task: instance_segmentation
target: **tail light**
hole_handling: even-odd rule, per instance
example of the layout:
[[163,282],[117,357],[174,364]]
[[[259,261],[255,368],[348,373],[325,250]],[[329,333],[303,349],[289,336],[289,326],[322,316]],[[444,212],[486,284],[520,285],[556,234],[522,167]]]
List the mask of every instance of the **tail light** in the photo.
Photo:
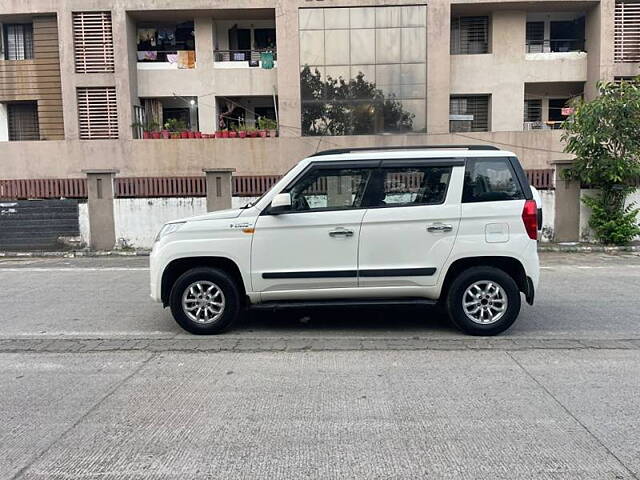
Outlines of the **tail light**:
[[522,214],[522,218],[526,232],[531,239],[537,240],[538,234],[538,218],[537,205],[535,200],[526,200],[523,210]]

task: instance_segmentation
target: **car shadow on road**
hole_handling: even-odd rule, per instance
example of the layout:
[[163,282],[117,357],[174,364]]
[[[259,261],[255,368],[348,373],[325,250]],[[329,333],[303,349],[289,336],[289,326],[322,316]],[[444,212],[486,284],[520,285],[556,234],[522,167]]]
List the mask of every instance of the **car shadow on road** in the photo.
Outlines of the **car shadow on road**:
[[458,331],[451,325],[446,315],[434,308],[416,307],[401,307],[395,306],[387,308],[375,307],[348,308],[334,309],[330,308],[314,309],[288,309],[273,311],[251,311],[233,329],[239,333],[243,331],[250,331],[258,333],[267,331],[281,333],[312,333],[325,334],[331,332],[354,335],[366,334],[373,332],[413,335],[421,333],[428,334],[439,333],[450,334]]

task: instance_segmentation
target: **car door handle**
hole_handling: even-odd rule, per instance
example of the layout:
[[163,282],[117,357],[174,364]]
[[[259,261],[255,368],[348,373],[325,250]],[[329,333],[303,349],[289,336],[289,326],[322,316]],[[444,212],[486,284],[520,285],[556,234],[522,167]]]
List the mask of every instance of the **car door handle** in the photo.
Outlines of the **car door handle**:
[[449,224],[436,223],[431,225],[427,227],[427,231],[433,233],[447,232],[451,232],[453,230],[453,226]]
[[354,234],[353,230],[346,229],[342,228],[337,228],[337,229],[329,231],[329,236],[334,237],[352,237]]

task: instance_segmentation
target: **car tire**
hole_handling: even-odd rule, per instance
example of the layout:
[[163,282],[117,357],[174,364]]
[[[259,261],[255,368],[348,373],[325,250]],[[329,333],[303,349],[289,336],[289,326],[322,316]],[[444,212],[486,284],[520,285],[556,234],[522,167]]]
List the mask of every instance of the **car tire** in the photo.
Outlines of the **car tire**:
[[170,295],[170,306],[173,317],[182,328],[191,333],[199,335],[209,335],[223,332],[231,327],[239,316],[241,309],[241,297],[236,283],[232,277],[225,272],[218,269],[201,267],[189,270],[180,276],[173,285]]
[[515,321],[518,316],[521,305],[521,298],[519,289],[513,278],[502,270],[487,266],[477,266],[463,271],[453,281],[448,291],[446,304],[449,317],[456,326],[467,334],[481,336],[490,336],[499,334],[508,329]]

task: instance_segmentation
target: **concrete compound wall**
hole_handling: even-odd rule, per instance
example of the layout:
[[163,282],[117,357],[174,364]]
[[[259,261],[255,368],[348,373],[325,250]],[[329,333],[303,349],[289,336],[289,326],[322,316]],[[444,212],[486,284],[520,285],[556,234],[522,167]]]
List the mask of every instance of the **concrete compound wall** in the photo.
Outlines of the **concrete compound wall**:
[[[206,213],[206,197],[191,197],[189,198],[152,198],[118,199],[114,200],[114,214],[117,248],[151,249],[154,239],[163,223]],[[541,240],[546,243],[552,240],[554,228],[554,191],[540,191],[543,203],[543,231]],[[80,233],[83,243],[88,244],[90,231],[89,226],[87,204],[82,202],[79,206],[79,217]],[[255,199],[246,197],[232,197],[232,208],[238,208]]]
[[[151,249],[154,239],[163,224],[172,221],[207,213],[205,197],[190,197],[188,198],[148,198],[114,199],[114,213],[116,244],[118,248]],[[79,217],[80,233],[83,243],[89,244],[90,234],[87,203],[82,203],[79,209]],[[232,197],[232,208],[238,208],[255,199],[254,198],[242,197]]]
[[[593,230],[590,228],[589,223],[591,215],[591,209],[582,203],[580,204],[580,240],[587,242],[594,241],[594,237]],[[627,198],[627,205],[635,204],[635,208],[640,208],[640,188],[633,194]],[[581,191],[581,198],[594,194],[597,190],[589,190],[585,189]],[[640,236],[639,236],[634,240],[640,240]]]

